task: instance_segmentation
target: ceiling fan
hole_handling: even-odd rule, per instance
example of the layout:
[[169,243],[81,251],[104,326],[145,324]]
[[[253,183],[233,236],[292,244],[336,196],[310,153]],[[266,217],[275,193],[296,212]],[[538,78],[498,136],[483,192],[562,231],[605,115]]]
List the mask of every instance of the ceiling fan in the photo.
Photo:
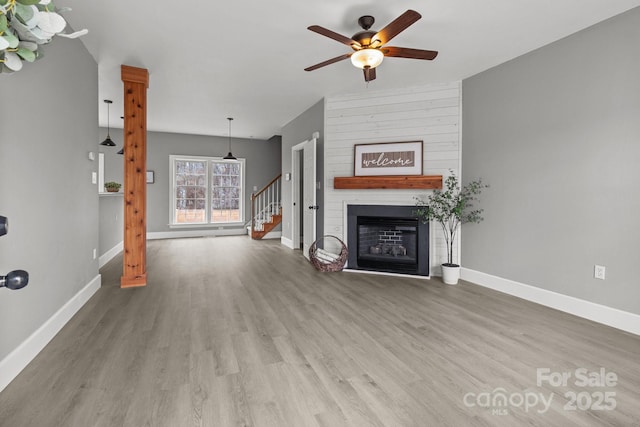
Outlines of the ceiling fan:
[[413,10],[408,10],[401,15],[381,30],[377,32],[369,30],[375,21],[373,16],[366,15],[359,18],[358,23],[363,29],[349,38],[318,25],[313,25],[307,28],[312,31],[330,38],[351,47],[355,51],[325,61],[306,68],[305,71],[311,71],[350,58],[354,66],[363,69],[365,81],[369,82],[376,78],[376,67],[381,63],[385,56],[426,60],[432,60],[438,55],[437,51],[388,46],[383,46],[394,37],[421,18],[420,14]]

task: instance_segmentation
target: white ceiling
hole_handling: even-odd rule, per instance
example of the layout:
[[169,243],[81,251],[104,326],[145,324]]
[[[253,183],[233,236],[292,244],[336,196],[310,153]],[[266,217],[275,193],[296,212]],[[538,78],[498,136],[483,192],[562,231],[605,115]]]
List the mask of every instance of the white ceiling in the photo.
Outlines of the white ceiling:
[[[99,124],[106,127],[108,114],[103,99],[112,99],[110,126],[121,127],[123,90],[120,75],[120,64],[148,68],[150,75],[148,94],[148,130],[158,131],[228,136],[228,117],[234,117],[232,136],[266,139],[281,132],[282,126],[327,95],[461,80],[637,6],[640,0],[417,0],[383,2],[343,0],[247,0],[235,2],[146,0],[111,0],[103,2],[84,0],[57,0],[57,7],[72,7],[64,16],[75,30],[86,28],[90,31],[82,40],[99,65]],[[359,30],[357,17],[368,14],[377,18],[372,30],[379,30],[409,8],[418,11],[423,18],[394,38],[390,45],[440,51],[434,62],[388,57],[377,70],[377,79],[366,86],[362,72],[346,60],[312,72],[304,72],[304,68],[350,51],[347,46],[307,30],[308,26],[316,24],[350,37]]]

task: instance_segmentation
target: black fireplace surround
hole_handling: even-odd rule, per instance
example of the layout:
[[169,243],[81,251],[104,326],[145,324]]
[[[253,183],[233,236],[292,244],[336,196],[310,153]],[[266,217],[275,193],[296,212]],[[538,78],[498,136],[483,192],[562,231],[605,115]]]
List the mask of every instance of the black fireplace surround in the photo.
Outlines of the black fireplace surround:
[[347,205],[347,244],[349,251],[347,268],[351,269],[424,276],[429,276],[429,226],[418,219],[414,213],[416,206],[378,205]]

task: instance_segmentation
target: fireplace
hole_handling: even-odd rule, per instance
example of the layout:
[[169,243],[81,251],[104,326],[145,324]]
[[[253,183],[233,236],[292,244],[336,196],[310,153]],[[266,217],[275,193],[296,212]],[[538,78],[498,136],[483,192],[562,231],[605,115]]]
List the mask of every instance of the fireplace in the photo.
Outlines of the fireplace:
[[414,214],[415,206],[375,205],[347,205],[347,245],[349,249],[348,269],[427,276],[429,275],[429,226],[416,218]]

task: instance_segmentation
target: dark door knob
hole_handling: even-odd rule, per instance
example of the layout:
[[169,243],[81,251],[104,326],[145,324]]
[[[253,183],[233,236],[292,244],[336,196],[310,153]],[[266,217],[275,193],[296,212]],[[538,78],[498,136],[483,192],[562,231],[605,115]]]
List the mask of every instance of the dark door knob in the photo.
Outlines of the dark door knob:
[[8,220],[6,217],[2,216],[0,216],[0,236],[2,236],[8,233]]
[[28,272],[21,270],[15,270],[10,272],[5,276],[0,276],[0,287],[5,287],[12,290],[16,290],[20,289],[24,287],[28,284],[29,278]]

